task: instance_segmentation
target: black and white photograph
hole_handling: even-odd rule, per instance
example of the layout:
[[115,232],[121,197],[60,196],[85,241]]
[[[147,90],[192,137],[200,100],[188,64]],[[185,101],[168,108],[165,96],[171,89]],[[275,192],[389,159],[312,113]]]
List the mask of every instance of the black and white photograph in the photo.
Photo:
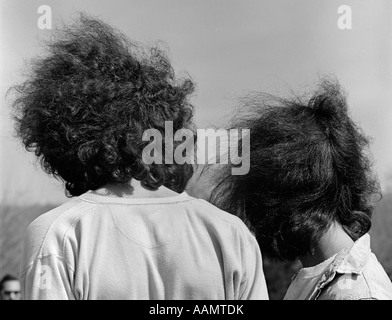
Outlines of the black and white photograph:
[[[147,300],[151,302],[143,311],[145,316],[247,315],[245,300],[392,300],[392,1],[388,0],[128,0],[0,0],[0,183],[0,300]],[[196,301],[193,305],[171,304],[162,300]]]

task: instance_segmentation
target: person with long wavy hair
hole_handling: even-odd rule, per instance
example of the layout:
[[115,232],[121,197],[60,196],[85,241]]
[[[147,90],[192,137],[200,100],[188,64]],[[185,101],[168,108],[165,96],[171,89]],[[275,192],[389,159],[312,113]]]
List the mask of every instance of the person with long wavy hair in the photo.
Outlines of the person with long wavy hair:
[[232,127],[250,129],[250,172],[246,175],[232,175],[230,166],[222,167],[215,176],[215,186],[210,201],[219,207],[241,217],[255,233],[263,255],[275,260],[286,261],[300,260],[304,267],[295,275],[284,299],[392,299],[392,284],[376,257],[371,251],[369,231],[371,226],[372,202],[379,193],[378,183],[372,169],[368,153],[369,140],[350,117],[345,94],[336,79],[324,77],[318,89],[309,97],[282,98],[262,93],[254,93],[242,99],[238,114],[233,120]]
[[[195,85],[189,77],[177,78],[165,52],[156,46],[149,48],[132,41],[113,27],[99,20],[82,15],[80,20],[57,31],[47,45],[47,54],[32,61],[30,73],[25,81],[13,88],[17,135],[27,149],[34,152],[46,172],[64,181],[69,201],[33,221],[27,229],[24,240],[20,275],[23,299],[268,299],[262,264],[261,255],[255,238],[240,219],[186,193],[185,188],[193,173],[193,163],[146,163],[143,159],[143,150],[150,142],[143,138],[144,132],[152,128],[165,136],[165,123],[171,121],[174,131],[187,128],[193,132],[193,107],[189,100]],[[174,150],[181,141],[169,141]]]

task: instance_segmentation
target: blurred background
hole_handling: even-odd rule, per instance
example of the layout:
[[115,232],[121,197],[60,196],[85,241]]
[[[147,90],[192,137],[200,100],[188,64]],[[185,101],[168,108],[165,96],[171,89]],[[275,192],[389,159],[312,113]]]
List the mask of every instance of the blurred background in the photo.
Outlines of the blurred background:
[[[372,147],[374,166],[380,181],[383,197],[377,204],[371,231],[373,250],[388,273],[392,275],[392,111],[392,2],[388,0],[322,0],[318,1],[306,0],[198,0],[104,0],[100,1],[88,0],[1,0],[0,19],[0,84],[0,273],[0,277],[8,273],[18,274],[21,242],[25,228],[38,216],[67,200],[60,182],[44,174],[32,154],[27,153],[13,136],[13,123],[10,117],[9,101],[5,98],[8,88],[23,79],[24,66],[29,59],[44,52],[39,41],[49,38],[54,28],[61,23],[71,21],[79,10],[100,18],[118,28],[132,39],[147,44],[163,41],[168,46],[174,69],[178,72],[189,74],[199,86],[192,102],[195,106],[195,121],[198,128],[224,127],[231,116],[238,97],[255,90],[284,95],[291,91],[302,93],[312,89],[322,75],[335,75],[347,92],[352,117],[373,140]],[[299,263],[278,263],[265,260],[264,266],[271,299],[282,299],[292,275],[299,267]],[[207,179],[192,179],[187,192],[196,197],[207,198],[209,194]],[[37,23],[43,12],[37,12],[41,5],[50,6],[52,19],[52,29],[40,29]],[[342,15],[337,9],[343,4],[351,8],[351,29],[340,29],[337,22]]]

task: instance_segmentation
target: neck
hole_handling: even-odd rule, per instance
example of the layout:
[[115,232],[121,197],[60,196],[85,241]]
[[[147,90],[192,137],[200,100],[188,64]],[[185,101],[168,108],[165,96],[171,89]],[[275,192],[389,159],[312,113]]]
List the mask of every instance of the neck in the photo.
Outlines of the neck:
[[344,230],[339,223],[335,222],[331,226],[325,234],[321,238],[318,243],[314,247],[314,252],[308,254],[300,258],[301,263],[305,267],[311,267],[316,265],[326,260],[334,255],[344,248],[349,248],[355,243]]
[[122,197],[143,198],[161,198],[174,196],[179,194],[177,193],[163,186],[162,186],[155,190],[151,190],[146,188],[142,185],[140,181],[132,179],[127,183],[110,183],[101,188],[94,191],[96,193],[101,195]]

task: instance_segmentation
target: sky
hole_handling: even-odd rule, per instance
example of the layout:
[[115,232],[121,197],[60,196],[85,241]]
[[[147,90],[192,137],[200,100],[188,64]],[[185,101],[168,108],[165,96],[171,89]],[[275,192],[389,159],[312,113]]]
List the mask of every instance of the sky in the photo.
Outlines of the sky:
[[[66,201],[61,183],[43,173],[33,155],[25,151],[13,135],[13,123],[10,117],[10,107],[5,95],[9,87],[22,80],[25,63],[45,51],[39,42],[50,37],[56,26],[63,22],[68,23],[81,11],[100,18],[118,28],[132,39],[150,45],[160,40],[167,44],[174,69],[181,74],[189,74],[197,84],[197,89],[192,101],[195,106],[195,123],[200,128],[221,127],[230,119],[238,97],[252,91],[260,91],[276,94],[287,94],[290,90],[300,93],[313,89],[321,75],[335,75],[347,92],[351,116],[372,139],[371,151],[373,155],[374,166],[384,191],[392,190],[392,107],[392,1],[388,0],[295,0],[132,0],[104,0],[100,1],[86,0],[1,0],[0,19],[0,83],[0,200],[2,204],[27,205],[33,203],[57,203]],[[37,23],[42,13],[37,13],[40,5],[50,6],[52,16],[52,29],[40,29]],[[342,15],[337,9],[342,5],[348,5],[351,10],[351,29],[340,29],[337,22]]]

